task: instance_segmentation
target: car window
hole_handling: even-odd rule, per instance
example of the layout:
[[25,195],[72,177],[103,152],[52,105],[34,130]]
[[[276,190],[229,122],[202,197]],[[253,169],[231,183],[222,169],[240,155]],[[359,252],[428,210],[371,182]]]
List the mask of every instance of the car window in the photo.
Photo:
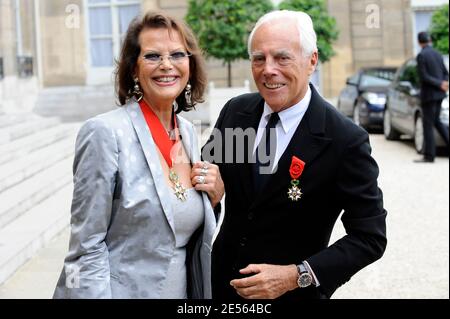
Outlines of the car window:
[[399,76],[399,81],[406,81],[410,82],[413,86],[413,87],[418,88],[420,82],[417,68],[417,64],[415,60],[412,60],[407,62],[405,66]]
[[395,69],[371,69],[373,70],[368,70],[363,73],[374,77],[388,80],[392,81],[395,75]]
[[357,73],[348,78],[348,82],[351,84],[356,85],[358,84],[359,77],[359,73]]
[[364,87],[369,86],[387,86],[391,83],[393,78],[394,78],[395,73],[394,71],[380,70],[369,70],[364,73],[361,78],[360,86]]
[[372,75],[367,74],[363,74],[361,80],[360,85],[361,87],[378,86],[383,86],[381,87],[388,86],[391,82],[391,80],[379,77]]

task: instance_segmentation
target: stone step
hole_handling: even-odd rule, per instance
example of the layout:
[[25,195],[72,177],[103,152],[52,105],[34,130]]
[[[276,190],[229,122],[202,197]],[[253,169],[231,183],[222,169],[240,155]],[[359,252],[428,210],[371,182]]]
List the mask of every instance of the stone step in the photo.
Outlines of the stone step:
[[8,126],[0,129],[0,145],[5,144],[35,133],[55,126],[61,122],[58,118],[54,117],[55,118],[38,118],[31,121],[19,122],[13,125]]
[[27,155],[14,160],[0,166],[0,193],[20,183],[57,163],[62,160],[72,155],[74,151],[75,137],[71,136],[60,140],[54,143],[39,149]]
[[66,122],[83,121],[98,114],[112,110],[117,107],[114,92],[114,87],[111,85],[102,85],[98,86],[74,86],[46,88],[40,91],[33,111],[37,114],[44,116],[57,116]]
[[69,156],[56,164],[36,174],[23,182],[0,193],[0,224],[0,230],[8,224],[44,200],[51,196],[61,188],[71,183],[72,179],[72,172],[73,156]]
[[70,222],[70,209],[73,186],[70,184],[60,188],[50,197],[38,204],[34,206],[27,212],[10,223],[0,231],[0,285],[6,281],[18,268],[35,255],[38,250],[47,245],[50,241],[54,237],[68,226]]
[[37,116],[31,113],[18,113],[16,114],[6,114],[0,115],[0,129],[23,122],[29,121]]
[[37,132],[31,135],[26,136],[6,144],[0,145],[0,165],[27,156],[38,149],[46,146],[68,137],[71,136],[75,136],[80,126],[79,122],[72,124],[63,124],[43,130]]

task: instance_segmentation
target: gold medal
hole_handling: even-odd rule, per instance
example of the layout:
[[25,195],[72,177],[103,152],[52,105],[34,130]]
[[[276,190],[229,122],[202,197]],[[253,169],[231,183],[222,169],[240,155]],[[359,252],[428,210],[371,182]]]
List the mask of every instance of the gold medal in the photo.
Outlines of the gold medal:
[[183,201],[185,201],[187,197],[187,191],[181,183],[180,183],[178,174],[172,169],[170,169],[169,173],[169,177],[170,181],[175,185],[173,187],[175,196],[180,200]]

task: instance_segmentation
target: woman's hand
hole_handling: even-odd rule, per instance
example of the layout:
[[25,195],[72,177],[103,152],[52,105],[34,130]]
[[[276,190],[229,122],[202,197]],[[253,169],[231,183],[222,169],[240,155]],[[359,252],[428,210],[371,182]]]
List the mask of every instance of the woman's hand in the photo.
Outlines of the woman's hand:
[[203,162],[200,161],[194,164],[191,171],[191,178],[192,184],[196,190],[201,191],[205,191],[208,195],[211,202],[213,208],[219,203],[222,198],[224,194],[224,184],[222,179],[220,173],[218,166],[205,161]]

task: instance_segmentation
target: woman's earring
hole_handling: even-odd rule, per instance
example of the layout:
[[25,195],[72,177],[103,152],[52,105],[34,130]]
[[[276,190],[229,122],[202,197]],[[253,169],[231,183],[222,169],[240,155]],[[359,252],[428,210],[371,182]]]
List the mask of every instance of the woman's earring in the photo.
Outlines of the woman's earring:
[[192,107],[191,90],[191,86],[189,82],[188,83],[186,86],[185,91],[185,97],[186,103],[188,107]]
[[134,78],[134,83],[135,83],[133,92],[132,93],[136,101],[139,102],[142,100],[143,96],[143,94],[141,90],[138,82],[138,78]]
[[176,113],[178,109],[178,104],[176,100],[175,99],[172,105],[173,107],[173,111]]

